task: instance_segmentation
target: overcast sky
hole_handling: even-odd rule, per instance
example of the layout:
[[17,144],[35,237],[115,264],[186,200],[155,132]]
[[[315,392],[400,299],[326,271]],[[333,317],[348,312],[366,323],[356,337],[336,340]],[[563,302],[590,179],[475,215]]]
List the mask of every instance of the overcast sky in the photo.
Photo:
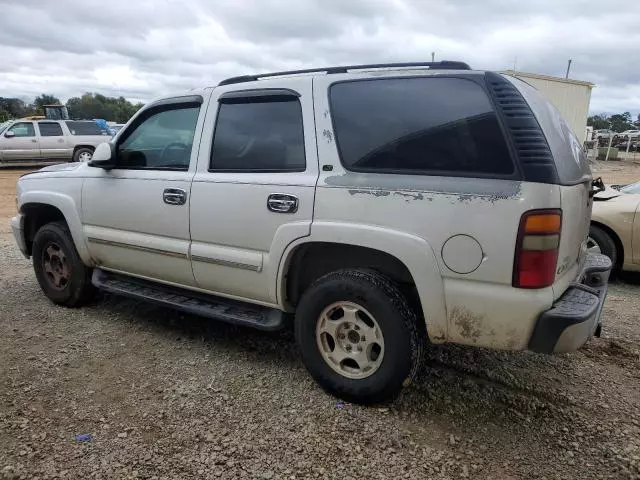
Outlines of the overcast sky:
[[591,112],[640,111],[640,0],[610,0],[606,2],[575,0],[185,0],[52,0],[0,0],[0,95],[31,98],[40,93],[51,93],[63,99],[90,91],[144,101],[170,91],[210,85],[228,76],[277,70],[341,64],[428,60],[434,50],[437,59],[464,60],[476,69],[511,69],[516,61],[517,70],[564,77],[568,58],[573,59],[570,77],[595,83],[591,104]]

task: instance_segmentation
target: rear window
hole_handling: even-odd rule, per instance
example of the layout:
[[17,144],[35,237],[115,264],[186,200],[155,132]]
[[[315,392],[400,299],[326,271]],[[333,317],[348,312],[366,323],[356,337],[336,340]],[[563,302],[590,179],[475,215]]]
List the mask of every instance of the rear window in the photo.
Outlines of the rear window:
[[463,176],[477,175],[486,176],[508,176],[514,174],[514,167],[496,115],[484,90],[473,81],[457,78],[417,78],[413,77],[354,81],[334,84],[330,91],[330,100],[336,138],[343,164],[349,170],[391,173],[409,173]]
[[102,135],[103,132],[98,126],[95,122],[85,121],[67,121],[66,123],[72,135]]

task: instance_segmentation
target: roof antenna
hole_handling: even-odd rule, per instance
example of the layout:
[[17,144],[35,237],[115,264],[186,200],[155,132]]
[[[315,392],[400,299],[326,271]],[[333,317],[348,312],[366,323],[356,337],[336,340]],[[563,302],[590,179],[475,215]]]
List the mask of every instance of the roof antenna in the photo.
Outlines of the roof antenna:
[[431,61],[434,62],[435,54],[435,52],[431,52]]
[[566,79],[568,79],[570,69],[572,61],[572,59],[569,59],[568,62],[565,78]]

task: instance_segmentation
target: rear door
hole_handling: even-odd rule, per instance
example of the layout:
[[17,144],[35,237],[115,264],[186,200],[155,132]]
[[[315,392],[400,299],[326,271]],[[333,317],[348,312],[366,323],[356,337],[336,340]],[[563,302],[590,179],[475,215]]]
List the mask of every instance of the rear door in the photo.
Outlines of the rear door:
[[0,142],[0,149],[3,161],[18,161],[39,160],[41,156],[39,144],[33,121],[22,121],[15,123],[3,132]]
[[37,125],[39,132],[39,141],[42,159],[61,160],[71,160],[73,150],[69,145],[68,138],[65,136],[60,122],[54,121],[38,121]]
[[285,248],[294,240],[309,234],[313,214],[314,194],[318,171],[313,112],[313,101],[310,77],[259,82],[260,88],[241,84],[215,88],[213,92],[204,129],[197,169],[191,191],[191,254],[194,276],[199,287],[223,295],[247,298],[267,304],[277,305],[276,279],[279,263]]

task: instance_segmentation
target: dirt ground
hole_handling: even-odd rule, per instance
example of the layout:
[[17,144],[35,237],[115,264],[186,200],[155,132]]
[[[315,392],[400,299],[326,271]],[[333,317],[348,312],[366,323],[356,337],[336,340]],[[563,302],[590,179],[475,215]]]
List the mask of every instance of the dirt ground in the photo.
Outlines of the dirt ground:
[[[7,220],[14,210],[14,184],[21,171],[0,171],[0,479],[94,478],[99,479],[284,479],[307,478],[329,479],[464,478],[495,479],[640,479],[640,277],[629,275],[611,284],[605,308],[603,334],[577,353],[547,356],[527,352],[509,353],[450,346],[431,347],[419,379],[392,403],[368,408],[341,403],[319,389],[301,365],[291,331],[260,333],[104,294],[88,307],[71,310],[54,306],[40,292],[29,261],[20,256],[7,229]],[[596,166],[606,182],[640,180],[640,169],[617,164]]]

